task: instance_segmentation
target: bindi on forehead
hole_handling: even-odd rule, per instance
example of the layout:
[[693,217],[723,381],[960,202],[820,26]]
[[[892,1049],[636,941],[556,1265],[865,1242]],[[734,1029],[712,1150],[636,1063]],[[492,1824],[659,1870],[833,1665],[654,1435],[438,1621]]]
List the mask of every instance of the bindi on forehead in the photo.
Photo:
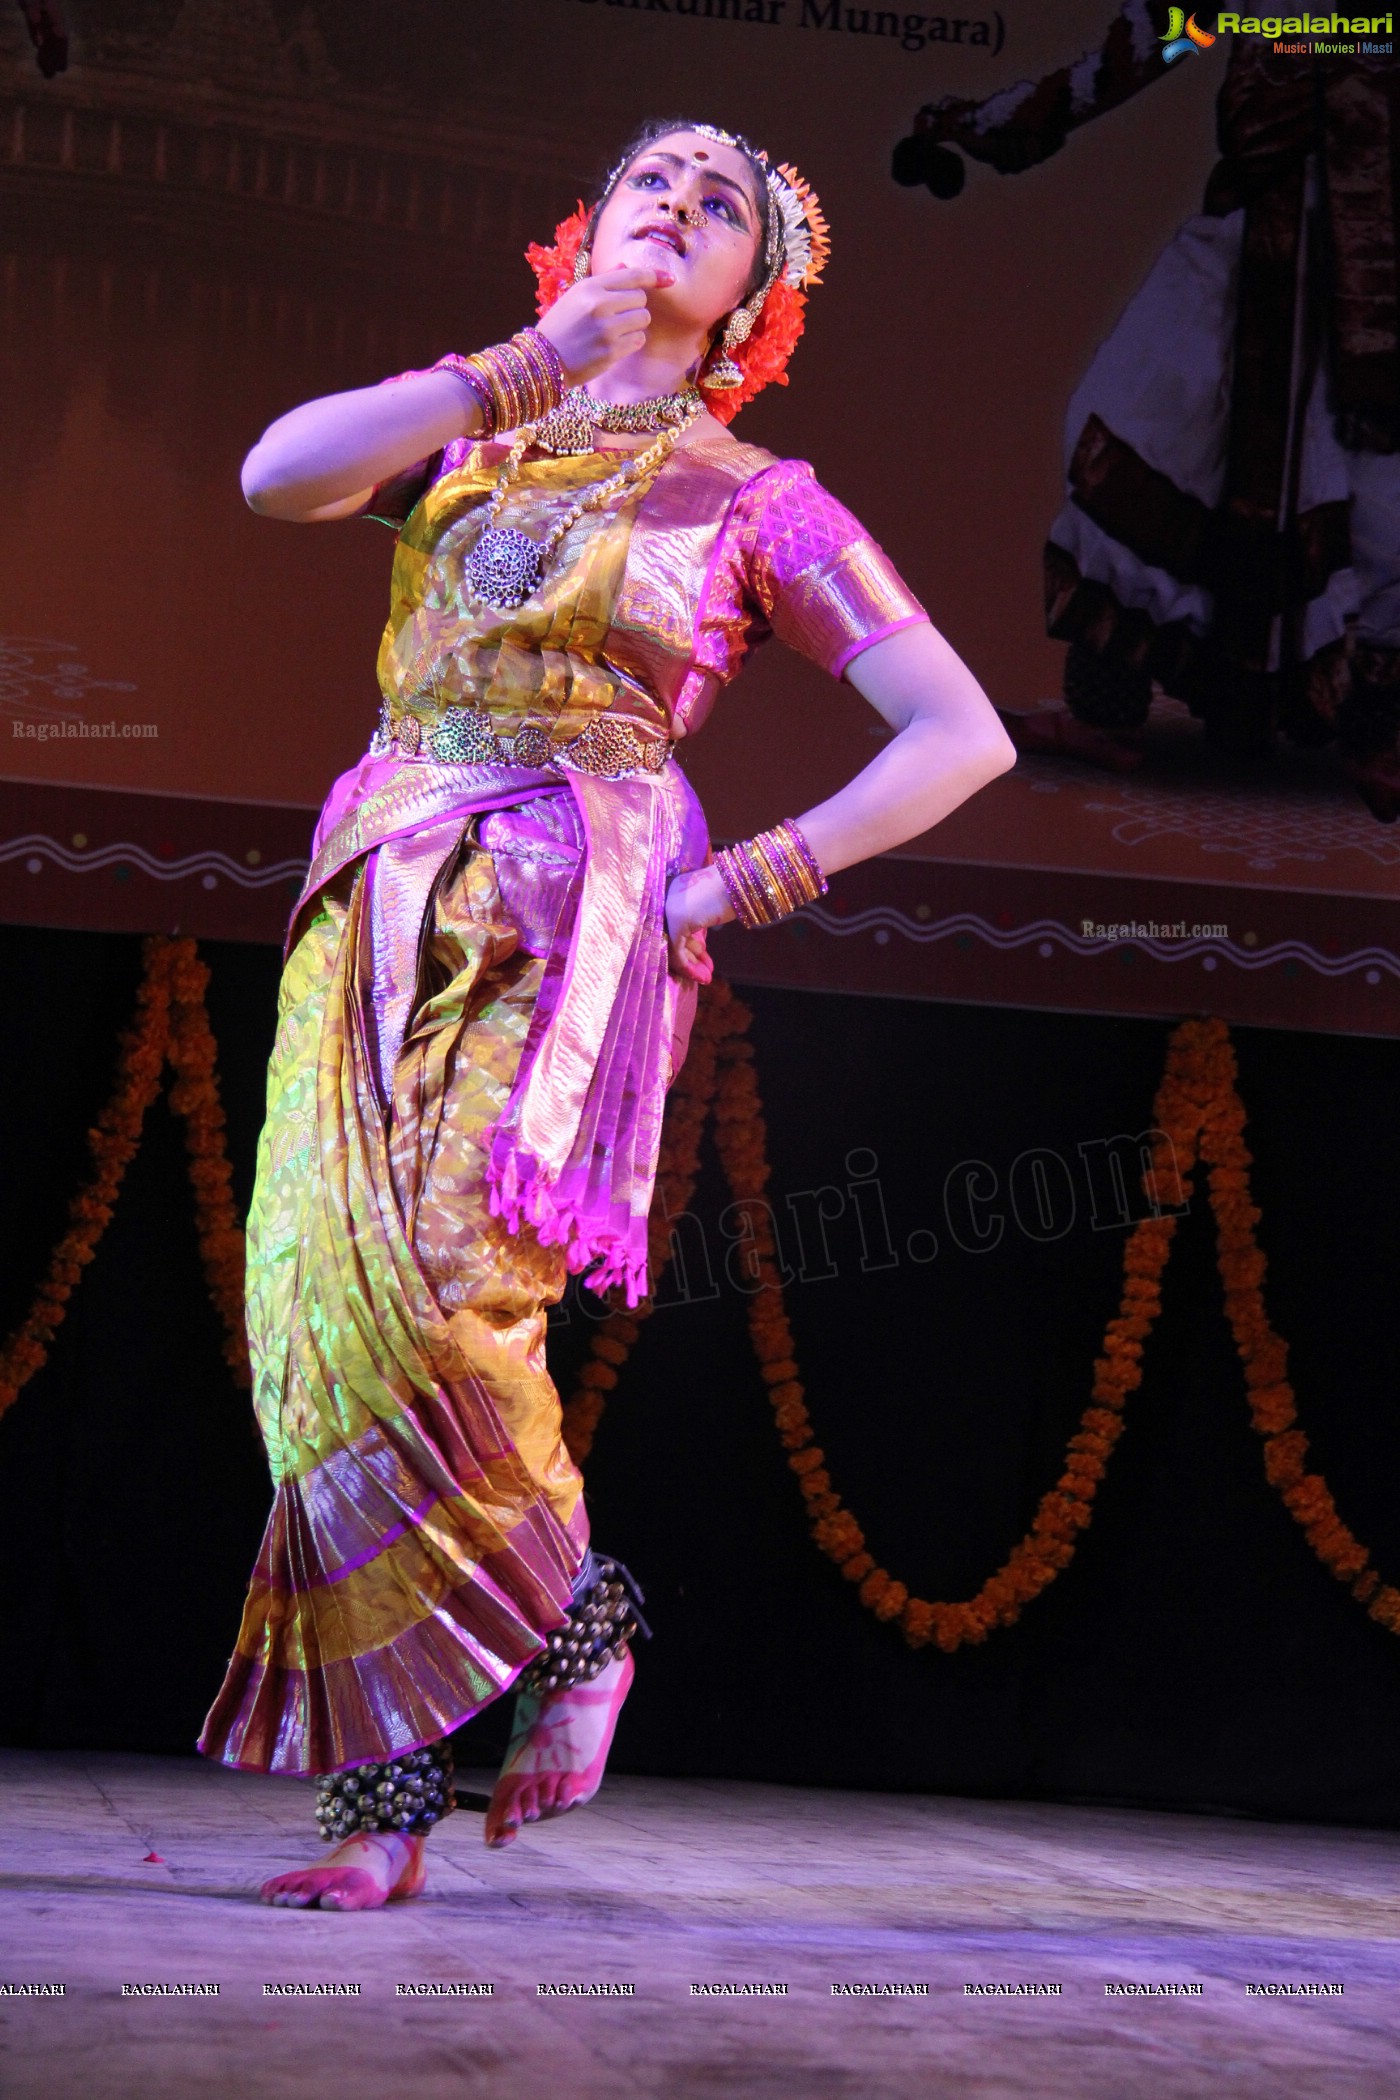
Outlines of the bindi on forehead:
[[[711,161],[711,155],[703,149],[691,149],[688,163],[679,150],[673,150],[664,143],[657,143],[638,156],[634,166],[640,165],[644,161],[661,163],[679,173],[688,166]],[[742,200],[750,211],[757,209],[750,184],[737,176],[724,173],[716,164],[709,171],[708,179],[722,186]]]

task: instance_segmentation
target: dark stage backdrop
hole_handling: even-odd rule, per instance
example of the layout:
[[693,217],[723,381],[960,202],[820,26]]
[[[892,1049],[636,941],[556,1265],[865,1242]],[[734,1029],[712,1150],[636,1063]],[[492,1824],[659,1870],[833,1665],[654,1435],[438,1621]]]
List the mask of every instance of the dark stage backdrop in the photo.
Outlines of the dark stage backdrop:
[[[0,383],[6,416],[6,500],[0,507],[0,778],[310,806],[363,750],[378,708],[373,655],[388,607],[389,535],[363,522],[311,533],[253,518],[238,493],[238,462],[261,428],[296,401],[495,340],[534,316],[525,245],[551,233],[641,117],[681,109],[747,132],[799,167],[823,197],[836,247],[786,387],[770,387],[735,427],[744,440],[807,459],[873,531],[998,702],[1026,703],[1058,688],[1062,648],[1043,636],[1040,544],[1062,498],[1062,420],[1093,351],[1179,221],[1195,210],[1210,165],[1223,44],[1076,138],[1073,151],[1009,182],[977,170],[955,207],[894,186],[889,157],[922,102],[948,94],[979,97],[1041,75],[1103,41],[1117,0],[1006,0],[920,34],[862,33],[866,11],[801,0],[639,7],[561,0],[65,0],[74,35],[69,72],[43,82],[13,3],[0,7]],[[772,820],[766,784],[782,777],[786,803],[809,808],[872,754],[870,710],[789,651],[764,650],[698,741],[694,778],[717,836],[743,836]],[[52,737],[63,717],[124,725],[113,738]]]
[[[1215,1279],[1210,1218],[1200,1195],[1179,1228],[1143,1382],[1076,1561],[1017,1626],[953,1657],[907,1651],[811,1545],[724,1263],[723,1194],[712,1159],[695,1202],[689,1299],[657,1310],[607,1408],[587,1472],[595,1536],[644,1580],[657,1633],[620,1726],[616,1767],[641,1772],[1146,1803],[1393,1825],[1400,1822],[1400,1649],[1320,1567],[1265,1479]],[[1098,1338],[1117,1301],[1124,1227],[1094,1223],[1080,1147],[1144,1127],[1163,1060],[1166,1025],[768,991],[751,993],[779,1219],[813,1216],[816,1189],[844,1193],[824,1276],[792,1284],[788,1299],[813,1416],[833,1474],[883,1563],[927,1597],[967,1596],[1023,1532],[1085,1401]],[[0,1738],[11,1744],[188,1752],[225,1663],[269,1495],[246,1399],[228,1381],[200,1271],[178,1127],[161,1105],[47,1366],[0,1425]],[[1400,1567],[1392,1305],[1400,1128],[1389,1110],[1396,1054],[1382,1041],[1258,1031],[1237,1036],[1274,1320],[1288,1340],[1303,1421],[1343,1513],[1392,1581]],[[8,928],[0,932],[0,976],[14,991],[0,1046],[0,1332],[23,1315],[85,1163],[85,1129],[108,1092],[116,1028],[129,1016],[140,960],[134,940]],[[276,952],[232,945],[207,950],[240,1202],[246,1201],[275,999]],[[979,1160],[1004,1226],[995,1245],[972,1252],[971,1219],[943,1191]],[[1064,1160],[1051,1239],[1026,1195],[1030,1151]],[[869,1220],[878,1183],[896,1259],[864,1271],[853,1175]],[[572,1297],[552,1339],[564,1389],[591,1330]],[[500,1747],[505,1704],[465,1732],[461,1752],[484,1762]],[[703,1234],[717,1286],[706,1296],[696,1253]]]

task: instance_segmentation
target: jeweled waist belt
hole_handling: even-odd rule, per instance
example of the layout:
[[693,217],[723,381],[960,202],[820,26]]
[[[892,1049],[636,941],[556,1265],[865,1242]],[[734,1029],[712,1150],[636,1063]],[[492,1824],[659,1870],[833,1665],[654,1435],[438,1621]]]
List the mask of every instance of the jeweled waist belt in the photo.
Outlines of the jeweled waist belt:
[[485,709],[449,705],[434,723],[424,723],[414,713],[391,713],[386,704],[368,750],[372,756],[422,757],[450,764],[500,764],[532,767],[560,767],[615,778],[638,773],[660,773],[676,747],[673,740],[646,734],[624,719],[600,715],[573,738],[554,740],[540,724],[527,724],[512,736],[499,735]]

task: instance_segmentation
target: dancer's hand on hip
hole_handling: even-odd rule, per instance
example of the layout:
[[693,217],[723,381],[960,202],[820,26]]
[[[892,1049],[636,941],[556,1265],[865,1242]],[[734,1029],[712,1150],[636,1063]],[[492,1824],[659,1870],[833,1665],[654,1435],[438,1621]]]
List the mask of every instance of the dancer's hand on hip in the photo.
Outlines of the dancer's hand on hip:
[[668,889],[665,910],[670,953],[671,972],[699,983],[710,983],[715,969],[705,941],[706,929],[734,916],[719,874],[709,865],[703,868],[684,871],[673,878]]

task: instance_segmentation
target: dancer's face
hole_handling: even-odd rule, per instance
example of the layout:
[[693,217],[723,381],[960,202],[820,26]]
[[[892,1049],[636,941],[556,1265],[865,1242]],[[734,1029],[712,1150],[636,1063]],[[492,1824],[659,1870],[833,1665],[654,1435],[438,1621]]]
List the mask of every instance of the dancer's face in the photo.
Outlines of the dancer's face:
[[638,264],[667,270],[675,282],[649,295],[655,313],[711,332],[747,296],[754,278],[762,232],[754,169],[743,153],[693,132],[679,131],[654,140],[624,171],[597,220],[592,245],[592,272]]

